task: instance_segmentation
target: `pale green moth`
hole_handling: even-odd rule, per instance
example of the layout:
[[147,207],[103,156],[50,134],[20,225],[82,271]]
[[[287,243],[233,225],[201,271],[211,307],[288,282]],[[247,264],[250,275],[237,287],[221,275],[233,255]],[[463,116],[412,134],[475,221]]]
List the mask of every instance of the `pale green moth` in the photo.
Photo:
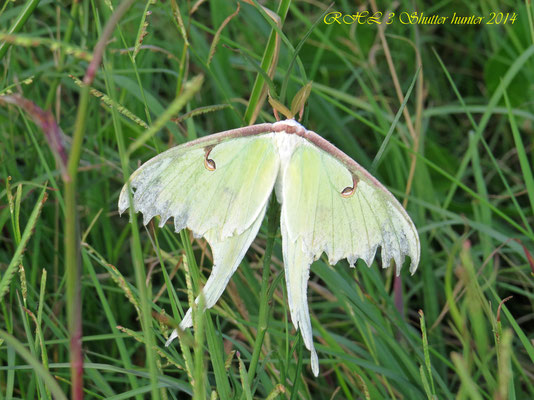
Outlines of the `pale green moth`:
[[[311,323],[307,303],[307,287],[310,265],[325,252],[332,266],[345,257],[352,267],[360,257],[370,267],[379,245],[383,267],[388,267],[393,259],[398,275],[406,254],[411,258],[410,271],[414,274],[420,259],[420,244],[416,228],[404,209],[390,192],[355,161],[317,134],[308,130],[293,119],[271,123],[259,124],[210,135],[170,149],[149,160],[133,173],[130,179],[134,210],[143,212],[143,221],[145,225],[155,216],[160,216],[160,227],[173,216],[176,233],[187,227],[198,237],[204,237],[211,246],[214,262],[211,273],[202,291],[207,309],[216,303],[258,232],[273,188],[281,208],[281,225],[283,256],[291,319],[296,329],[300,331],[306,348],[311,351],[311,365],[314,375],[318,376],[319,369],[318,358],[313,344]],[[128,185],[124,185],[119,200],[119,212],[124,212],[129,206]],[[192,326],[191,308],[180,323],[182,330]],[[168,340],[167,345],[177,336],[176,329]]]

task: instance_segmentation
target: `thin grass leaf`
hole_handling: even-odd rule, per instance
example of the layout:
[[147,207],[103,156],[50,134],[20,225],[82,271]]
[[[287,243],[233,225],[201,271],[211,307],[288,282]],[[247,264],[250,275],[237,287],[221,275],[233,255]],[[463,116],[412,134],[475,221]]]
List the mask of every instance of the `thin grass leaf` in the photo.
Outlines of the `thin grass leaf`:
[[5,86],[4,88],[0,90],[0,95],[7,94],[12,94],[12,89],[17,88],[18,88],[22,85],[26,86],[31,85],[34,81],[35,76],[32,76],[25,79],[20,82],[14,83],[10,85]]
[[[521,328],[506,306],[503,304],[501,308],[502,311],[518,337],[529,357],[532,363],[534,363],[534,347],[523,330]],[[490,289],[495,300],[497,300],[500,304],[502,301],[497,294],[493,288]]]
[[[419,310],[420,320],[420,324],[422,336],[423,348],[424,356],[426,371],[430,380],[432,398],[436,398],[436,392],[433,379],[433,375],[429,351],[429,347],[425,319],[423,310]],[[425,391],[427,391],[427,395],[429,394],[425,386]],[[421,375],[423,372],[421,369]],[[424,378],[426,381],[426,376]]]
[[23,35],[18,35],[8,34],[0,32],[0,40],[3,41],[0,48],[0,58],[2,54],[2,49],[7,43],[18,46],[27,47],[31,47],[44,46],[48,48],[52,51],[55,51],[61,48],[65,53],[85,61],[92,61],[93,55],[89,52],[73,45],[46,38]]
[[205,302],[202,292],[199,295],[199,301],[192,303],[193,316],[194,336],[195,341],[194,346],[194,367],[193,384],[194,396],[195,398],[204,399],[206,396],[206,384],[207,376],[206,372],[204,343],[205,339],[204,327],[206,316],[209,312],[205,313],[202,312]]
[[216,32],[209,50],[208,59],[206,64],[209,66],[214,55],[218,44],[219,43],[222,32],[225,27],[233,18],[237,16],[240,10],[240,4],[241,3],[237,2],[237,7],[235,12],[226,17],[219,27]]
[[[105,94],[91,87],[90,88],[90,94],[97,98],[99,98],[103,104],[115,110],[124,116],[128,118],[138,125],[146,129],[150,128],[145,121],[138,117],[132,112],[125,107],[117,103]],[[82,87],[86,86],[83,82],[71,74],[70,76],[78,86]]]
[[32,355],[17,339],[8,333],[0,329],[0,337],[7,345],[15,350],[29,365],[42,380],[56,399],[67,399],[67,398],[54,378]]
[[[38,347],[34,345],[35,341],[32,332],[30,323],[31,315],[29,315],[20,298],[20,294],[17,290],[16,295],[17,304],[24,329],[25,334],[30,352],[33,357],[38,358]],[[40,397],[46,398],[47,394],[45,384],[41,378],[38,374],[34,374],[37,385],[39,391]]]
[[147,0],[144,11],[141,18],[136,39],[132,56],[134,61],[140,49],[142,44],[145,37],[148,33],[147,29],[149,25],[147,18],[151,15],[151,11],[148,10],[149,6],[156,2],[153,0]]
[[6,193],[8,201],[12,227],[15,237],[15,245],[19,244],[21,240],[20,225],[20,205],[22,184],[17,185],[17,189],[15,197],[13,195],[11,191],[11,187],[10,182],[13,179],[9,175],[6,180]]
[[513,340],[512,330],[508,328],[503,332],[498,349],[498,386],[496,392],[494,395],[494,399],[499,400],[513,399],[509,396],[510,384],[513,383],[513,371],[511,365],[512,339]]
[[[36,317],[33,312],[23,306],[23,310],[27,313],[35,324],[35,336],[36,336],[35,340],[39,346],[41,351],[41,355],[43,368],[48,371],[48,357],[44,339],[40,326]],[[49,398],[50,396],[50,391],[48,387],[44,387]]]
[[63,180],[66,181],[70,179],[67,170],[67,154],[64,144],[65,140],[65,136],[52,114],[48,111],[44,110],[31,101],[19,95],[5,95],[0,97],[0,104],[6,103],[10,104],[14,104],[25,110],[32,119],[42,130],[46,138],[52,152],[62,172]]
[[19,264],[28,242],[31,237],[43,206],[47,199],[46,185],[45,185],[35,205],[26,225],[20,241],[11,260],[0,281],[0,302],[9,289],[9,286]]
[[114,265],[107,263],[105,259],[99,254],[89,245],[85,244],[84,246],[88,248],[90,252],[96,255],[100,259],[102,267],[103,265],[109,273],[112,279],[121,290],[124,295],[128,300],[134,307],[139,317],[141,316],[139,301],[136,295],[134,294],[130,285],[118,269]]
[[280,102],[269,95],[268,96],[268,101],[272,108],[274,113],[280,113],[288,119],[292,119],[293,118],[295,114],[291,111],[284,105]]
[[528,21],[532,44],[534,44],[534,23],[532,7],[532,2],[525,0],[525,4],[526,8]]
[[[117,329],[117,322],[113,314],[113,312],[104,292],[104,290],[98,279],[94,268],[87,256],[87,252],[82,248],[82,258],[85,268],[89,271],[89,275],[100,300],[100,304],[111,329]],[[122,337],[116,337],[115,340],[122,363],[127,368],[133,368],[133,363],[129,352]],[[139,384],[133,375],[128,375],[128,380],[132,388],[135,389],[139,387]],[[102,259],[102,264],[107,265],[106,261]]]
[[413,88],[417,80],[421,67],[419,67],[416,72],[409,87],[405,96],[404,95],[404,100],[396,114],[394,119],[386,136],[381,145],[373,161],[371,167],[371,171],[375,171],[378,166],[384,152],[394,131],[408,101],[410,97]]
[[462,387],[471,399],[476,400],[483,400],[483,396],[481,395],[479,390],[472,378],[465,361],[458,353],[451,353],[451,358],[454,363],[459,377],[462,383]]
[[43,311],[45,299],[46,287],[47,273],[46,269],[43,269],[40,283],[39,300],[38,308],[37,313],[37,324],[40,328],[42,332],[42,330],[41,325],[42,327]]
[[509,100],[506,89],[503,92],[505,101],[508,111],[510,126],[516,146],[517,153],[523,175],[523,177],[527,190],[527,191],[533,215],[534,213],[534,180],[531,168],[531,164],[528,159],[525,149],[514,115],[512,114]]
[[[12,34],[20,31],[25,24],[28,19],[32,14],[38,5],[41,0],[28,0],[25,4],[24,8],[17,16],[15,21],[9,30],[7,34]],[[0,59],[1,61],[9,48],[10,44],[8,41],[3,41],[5,42],[0,43]],[[4,6],[8,5],[6,1]]]
[[[305,83],[307,80],[306,72],[300,59],[298,59],[299,53],[311,34],[319,24],[324,21],[325,16],[334,4],[333,1],[315,21],[311,24],[306,32],[302,37],[296,47],[291,60],[281,87],[281,97],[282,101],[285,97],[288,84],[294,64],[298,62],[300,69],[301,78]],[[311,81],[302,88],[303,92],[299,94],[300,99],[305,98],[300,107],[292,102],[291,107],[292,112],[296,115],[297,111],[300,111],[311,91],[311,83]],[[308,84],[310,87],[307,88]],[[295,101],[294,97],[293,101]]]
[[312,89],[312,82],[309,82],[301,88],[295,95],[291,103],[291,114],[294,115],[301,114],[300,116],[302,119],[302,114],[305,104],[308,99]]
[[282,384],[278,384],[266,398],[266,400],[274,400],[278,398],[280,396],[287,393],[286,389]]
[[[161,350],[158,346],[154,345],[153,350],[161,357],[166,360],[171,364],[175,366],[179,370],[184,370],[183,366],[179,364],[174,360],[165,352]],[[142,335],[132,330],[119,325],[115,327],[120,331],[131,337],[140,343],[144,343],[145,341]]]
[[[250,94],[249,101],[244,117],[245,122],[252,125],[255,121],[263,104],[266,95],[265,84],[265,80],[262,74],[258,74]],[[260,68],[270,77],[272,77],[278,61],[278,57],[280,49],[280,38],[274,27],[269,36],[269,38],[263,54]],[[271,11],[267,9],[266,15],[268,14],[278,26],[281,26],[281,21],[285,18],[290,2],[284,0],[279,7],[279,14],[275,14]],[[251,5],[252,1],[246,1]]]
[[177,97],[174,100],[164,112],[145,132],[128,147],[127,154],[128,158],[135,150],[139,148],[163,127],[172,117],[174,115],[181,110],[200,89],[202,85],[203,79],[203,75],[198,75],[186,84],[182,93]]
[[196,108],[178,117],[170,120],[176,123],[180,123],[188,119],[196,116],[218,111],[230,107],[230,105],[226,104],[218,104],[214,105]]
[[248,400],[252,400],[252,394],[250,388],[250,384],[245,366],[240,356],[239,352],[238,351],[237,356],[239,364],[239,372],[241,381],[241,385],[243,390],[243,397]]
[[15,198],[14,211],[14,229],[16,242],[17,246],[19,244],[21,240],[20,225],[20,214],[22,195],[22,184],[18,184],[20,185],[17,185],[17,189]]
[[[526,49],[512,64],[502,79],[499,86],[492,96],[484,113],[479,123],[473,139],[475,146],[486,127],[494,111],[494,109],[506,90],[506,89],[512,80],[519,72],[524,65],[534,53],[534,44]],[[467,156],[463,158],[448,193],[443,206],[443,207],[447,209],[458,186],[457,182],[459,182],[464,173],[470,159]]]
[[[487,153],[490,157],[495,169],[499,175],[509,194],[526,228],[532,233],[532,231],[525,215],[522,209],[518,203],[500,167],[484,137],[480,137],[480,140],[485,148]],[[441,67],[463,108],[474,130],[478,130],[478,126],[465,102],[452,78],[438,54],[434,48],[434,53]],[[506,97],[506,90],[504,93]]]
[[171,0],[171,6],[173,14],[175,21],[178,25],[180,34],[181,34],[186,46],[189,46],[188,37],[186,29],[181,15],[180,9],[176,1],[177,0]]
[[431,391],[430,386],[427,379],[425,371],[423,366],[421,364],[420,368],[420,372],[421,378],[426,395],[428,400],[433,400],[434,398]]
[[[213,335],[209,334],[206,337],[210,358],[214,373],[219,395],[221,399],[231,397],[231,389],[229,384],[227,371],[225,367],[224,352],[224,347],[221,333]],[[206,317],[205,322],[208,327],[207,331],[212,333],[216,331],[212,321],[210,317]]]
[[27,306],[27,282],[26,277],[25,270],[22,264],[20,264],[19,267],[19,274],[20,278],[21,292],[24,304],[24,306]]

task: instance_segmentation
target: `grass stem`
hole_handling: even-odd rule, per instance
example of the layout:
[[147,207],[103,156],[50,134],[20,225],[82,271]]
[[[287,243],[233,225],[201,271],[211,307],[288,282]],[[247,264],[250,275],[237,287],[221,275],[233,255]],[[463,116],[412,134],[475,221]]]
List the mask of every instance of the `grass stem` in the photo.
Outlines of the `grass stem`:
[[82,321],[81,274],[80,239],[79,223],[76,206],[76,186],[78,170],[85,130],[88,111],[90,88],[107,42],[113,31],[113,28],[128,7],[132,0],[125,0],[117,9],[108,22],[95,48],[93,61],[89,64],[84,81],[88,85],[82,87],[71,148],[69,155],[64,189],[65,209],[65,226],[64,233],[66,285],[66,298],[68,327],[70,342],[71,397],[75,400],[83,399],[83,384]]
[[275,238],[278,229],[279,215],[279,206],[273,195],[270,204],[268,212],[268,219],[267,242],[263,260],[263,269],[260,296],[260,304],[256,339],[252,356],[248,372],[248,381],[251,382],[255,376],[265,334],[267,330],[269,312],[268,305],[270,297],[269,283],[270,267]]

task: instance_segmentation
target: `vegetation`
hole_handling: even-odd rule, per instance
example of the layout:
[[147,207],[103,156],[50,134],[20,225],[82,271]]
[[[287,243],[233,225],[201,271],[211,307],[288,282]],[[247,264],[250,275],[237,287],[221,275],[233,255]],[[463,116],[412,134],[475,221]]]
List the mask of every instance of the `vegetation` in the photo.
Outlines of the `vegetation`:
[[[117,399],[233,398],[402,399],[534,399],[534,229],[534,102],[534,8],[530,1],[369,2],[356,6],[351,2],[289,1],[196,1],[5,1],[0,10],[0,326],[0,399],[96,398]],[[309,354],[289,320],[278,226],[267,221],[216,307],[195,317],[195,329],[186,331],[168,348],[164,342],[209,274],[212,254],[205,241],[152,222],[145,226],[136,214],[118,216],[117,203],[121,187],[135,167],[165,149],[197,137],[258,122],[275,120],[265,92],[288,107],[296,91],[312,80],[313,85],[303,118],[304,125],[328,139],[375,175],[403,202],[419,230],[422,251],[420,267],[412,277],[405,268],[399,279],[378,260],[369,268],[360,260],[354,270],[344,261],[331,268],[324,257],[313,263],[308,293],[316,346],[320,360],[320,376],[314,379],[309,366]],[[408,24],[397,19],[417,11],[428,16],[485,16],[481,24]],[[384,12],[381,23],[325,23],[325,13],[336,11],[351,15],[363,10]],[[392,24],[384,23],[389,11],[396,14]]]

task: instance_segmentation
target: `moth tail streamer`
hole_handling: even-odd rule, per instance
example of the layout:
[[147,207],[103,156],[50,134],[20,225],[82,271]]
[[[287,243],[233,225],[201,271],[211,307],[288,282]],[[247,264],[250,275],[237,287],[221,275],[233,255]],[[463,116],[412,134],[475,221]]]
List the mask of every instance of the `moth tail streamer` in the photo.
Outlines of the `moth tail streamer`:
[[[247,250],[256,236],[258,232],[265,214],[266,208],[266,204],[257,218],[250,227],[242,233],[220,240],[213,230],[209,231],[204,235],[210,245],[213,253],[214,263],[211,273],[202,291],[204,298],[204,309],[210,308],[218,301],[225,289],[231,277],[244,257]],[[182,330],[193,326],[192,313],[192,308],[189,308],[179,325]],[[166,343],[167,347],[177,335],[176,329],[171,335]],[[199,295],[194,302],[198,304],[200,299]]]
[[319,360],[313,342],[313,335],[307,298],[307,290],[311,263],[314,259],[313,254],[305,252],[301,238],[294,241],[289,237],[283,218],[281,222],[283,253],[286,279],[290,312],[293,324],[300,332],[306,347],[311,353],[311,368],[313,373],[316,378],[319,374]]

